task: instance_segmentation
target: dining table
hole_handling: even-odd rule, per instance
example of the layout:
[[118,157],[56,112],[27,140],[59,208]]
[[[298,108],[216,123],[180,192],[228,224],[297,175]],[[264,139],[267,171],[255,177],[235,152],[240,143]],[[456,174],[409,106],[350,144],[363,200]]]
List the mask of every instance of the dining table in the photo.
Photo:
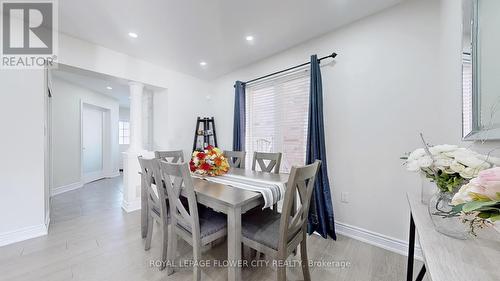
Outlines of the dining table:
[[[198,203],[210,208],[217,212],[223,213],[227,215],[227,242],[228,258],[227,262],[228,266],[228,280],[235,281],[241,281],[241,276],[242,263],[241,242],[242,234],[241,230],[242,222],[242,215],[250,210],[264,205],[264,199],[261,193],[232,186],[228,184],[223,184],[200,178],[193,178],[195,192],[197,196]],[[268,173],[238,168],[231,168],[227,174],[250,179],[248,180],[262,181],[279,184],[287,184],[289,174],[279,173]]]

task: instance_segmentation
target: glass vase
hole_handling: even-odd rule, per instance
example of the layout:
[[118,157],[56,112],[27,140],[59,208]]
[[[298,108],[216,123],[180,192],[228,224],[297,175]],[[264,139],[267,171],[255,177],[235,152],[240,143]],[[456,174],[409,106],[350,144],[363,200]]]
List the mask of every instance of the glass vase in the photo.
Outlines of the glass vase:
[[428,209],[432,221],[436,230],[441,233],[450,237],[463,240],[467,239],[469,236],[469,231],[466,224],[462,223],[459,214],[452,214],[453,205],[450,205],[454,194],[449,192],[443,192],[439,191],[433,195],[429,201]]
[[426,177],[424,173],[421,173],[421,200],[422,204],[427,205],[428,205],[430,200],[434,194],[438,192],[438,188],[435,183],[428,178]]

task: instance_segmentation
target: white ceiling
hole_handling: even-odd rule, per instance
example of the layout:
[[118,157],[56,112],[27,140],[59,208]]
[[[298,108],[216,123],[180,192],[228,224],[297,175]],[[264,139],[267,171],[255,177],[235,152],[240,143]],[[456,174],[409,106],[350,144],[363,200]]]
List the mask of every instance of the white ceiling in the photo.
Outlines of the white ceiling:
[[[120,103],[120,107],[124,107],[128,108],[130,106],[129,95],[129,88],[127,84],[122,82],[115,79],[110,79],[102,74],[94,73],[85,73],[81,71],[70,71],[59,68],[58,70],[52,70],[52,74],[53,76],[92,91],[98,93],[111,97],[115,99]],[[109,86],[113,88],[110,90],[106,89]]]
[[[59,0],[59,28],[63,33],[137,57],[176,70],[204,79],[212,79],[308,40],[326,33],[341,26],[377,12],[403,1],[403,0],[222,0],[151,0],[147,1],[129,0]],[[248,34],[255,37],[254,44],[250,44],[244,39]],[[135,32],[140,36],[135,39],[128,37],[128,32]],[[209,64],[203,68],[199,66],[199,61],[205,61]]]

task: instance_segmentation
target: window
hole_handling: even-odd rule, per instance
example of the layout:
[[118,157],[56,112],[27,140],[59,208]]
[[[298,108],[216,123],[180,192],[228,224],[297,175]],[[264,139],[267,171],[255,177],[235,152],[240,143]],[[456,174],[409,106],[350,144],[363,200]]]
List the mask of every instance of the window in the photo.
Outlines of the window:
[[130,142],[130,127],[129,122],[125,121],[119,121],[119,144],[122,145],[128,145]]
[[252,160],[254,151],[265,152],[283,152],[281,168],[281,172],[289,172],[292,165],[305,165],[305,160],[307,136],[309,101],[309,72],[305,70],[300,70],[302,71],[257,83],[247,85],[246,90],[246,137],[247,167],[251,167]]
[[462,105],[463,107],[462,111],[463,123],[463,130],[464,138],[468,134],[473,130],[473,121],[472,123],[473,111],[472,107],[473,85],[472,81],[473,75],[473,71],[471,58],[470,54],[463,53],[463,101]]

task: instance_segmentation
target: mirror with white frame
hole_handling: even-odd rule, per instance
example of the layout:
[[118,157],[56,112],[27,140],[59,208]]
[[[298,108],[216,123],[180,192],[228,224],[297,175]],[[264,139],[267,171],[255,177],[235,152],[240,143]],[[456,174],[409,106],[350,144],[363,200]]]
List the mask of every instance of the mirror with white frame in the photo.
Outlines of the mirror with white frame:
[[500,15],[500,0],[463,0],[463,47],[462,51],[463,81],[463,140],[500,140]]

